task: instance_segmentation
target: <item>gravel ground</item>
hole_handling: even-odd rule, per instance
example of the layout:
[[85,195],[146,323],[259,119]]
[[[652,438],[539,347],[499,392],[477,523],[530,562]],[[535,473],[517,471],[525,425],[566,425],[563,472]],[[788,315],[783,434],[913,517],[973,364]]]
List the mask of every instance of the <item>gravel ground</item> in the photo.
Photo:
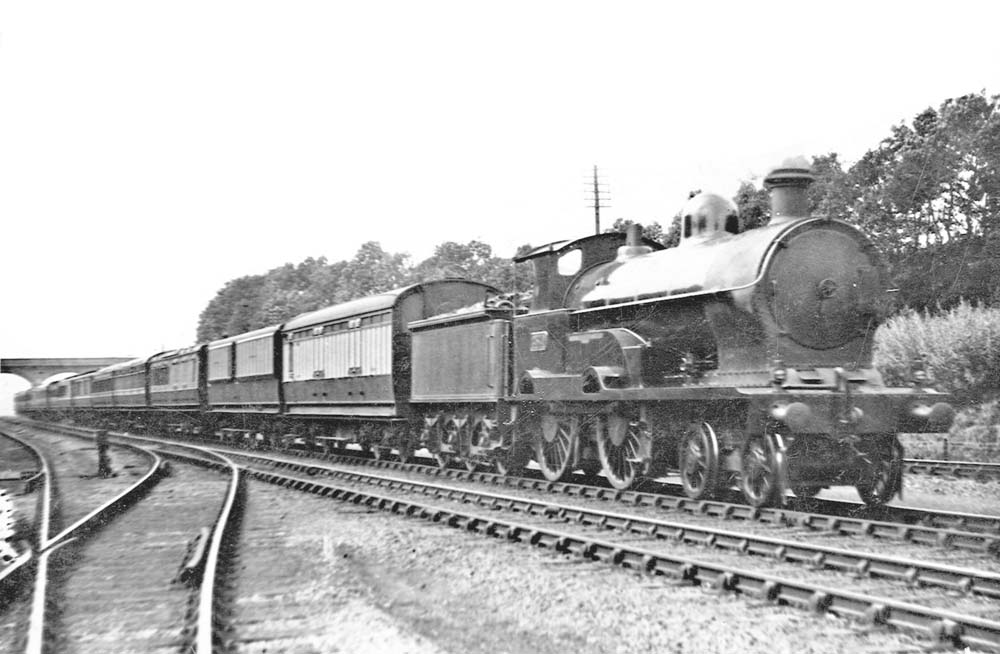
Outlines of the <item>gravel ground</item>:
[[300,592],[331,607],[327,623],[337,625],[334,638],[326,628],[320,639],[304,634],[284,648],[260,650],[270,652],[456,652],[561,654],[569,650],[582,653],[639,652],[919,652],[927,643],[884,629],[871,630],[832,616],[816,616],[804,611],[643,576],[608,565],[461,532],[439,525],[309,496],[298,498],[308,520],[298,521],[285,537],[288,554],[319,563],[314,584]]

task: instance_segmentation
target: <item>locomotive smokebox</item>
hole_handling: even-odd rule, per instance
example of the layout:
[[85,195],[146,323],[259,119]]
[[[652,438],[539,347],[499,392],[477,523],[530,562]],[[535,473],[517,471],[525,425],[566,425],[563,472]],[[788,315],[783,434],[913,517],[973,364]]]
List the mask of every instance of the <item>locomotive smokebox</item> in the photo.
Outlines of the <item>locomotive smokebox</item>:
[[806,189],[815,179],[811,172],[809,163],[805,157],[800,156],[787,159],[780,165],[769,172],[764,181],[764,187],[770,192],[771,204],[771,225],[792,219],[805,217],[810,214]]

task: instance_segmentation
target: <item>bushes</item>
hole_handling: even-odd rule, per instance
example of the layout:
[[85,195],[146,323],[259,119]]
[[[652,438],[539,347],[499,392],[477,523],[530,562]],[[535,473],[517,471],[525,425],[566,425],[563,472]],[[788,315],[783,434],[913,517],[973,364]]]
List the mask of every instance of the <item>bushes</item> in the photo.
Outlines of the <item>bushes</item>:
[[[922,358],[935,388],[952,392],[959,404],[967,405],[958,414],[949,434],[951,446],[948,458],[984,461],[996,460],[1000,455],[997,436],[1000,431],[1000,324],[1000,309],[979,307],[963,302],[949,311],[935,316],[910,310],[894,317],[881,326],[876,333],[874,363],[889,384],[902,384],[911,377],[913,359]],[[922,443],[930,450],[923,453],[917,443],[907,445],[909,453],[942,457],[941,444]]]
[[980,402],[995,396],[1000,389],[1000,310],[974,306],[965,301],[945,313],[935,316],[910,310],[894,317],[881,326],[876,333],[874,363],[889,384],[904,384],[911,376],[914,359],[922,359],[935,387],[952,392],[962,402]]
[[998,446],[998,432],[1000,432],[1000,402],[993,400],[983,404],[966,408],[959,412],[950,431],[951,446],[948,458],[977,461],[996,461],[1000,455],[1000,446]]

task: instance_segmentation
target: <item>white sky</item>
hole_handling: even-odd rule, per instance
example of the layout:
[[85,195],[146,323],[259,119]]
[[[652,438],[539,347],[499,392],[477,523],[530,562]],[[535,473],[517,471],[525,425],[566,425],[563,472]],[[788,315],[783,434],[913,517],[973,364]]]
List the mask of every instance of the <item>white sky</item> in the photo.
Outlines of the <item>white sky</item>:
[[584,235],[593,228],[584,183],[595,163],[610,186],[612,206],[602,217],[666,222],[695,187],[733,193],[741,179],[756,178],[786,155],[837,152],[850,163],[888,134],[891,125],[958,94],[1000,90],[1000,39],[996,39],[998,4],[982,2],[826,2],[739,2],[727,3],[603,2],[208,2],[5,2],[0,14],[0,356],[137,356],[193,343],[198,314],[227,280],[312,256],[349,259],[367,239],[422,260],[440,241],[482,239],[506,257],[519,245]]

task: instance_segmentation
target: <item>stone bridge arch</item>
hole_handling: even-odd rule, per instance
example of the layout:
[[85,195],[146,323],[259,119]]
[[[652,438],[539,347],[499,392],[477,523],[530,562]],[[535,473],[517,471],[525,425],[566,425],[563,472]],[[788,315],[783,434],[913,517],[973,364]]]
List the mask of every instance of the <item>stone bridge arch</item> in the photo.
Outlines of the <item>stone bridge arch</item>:
[[102,358],[6,358],[0,359],[0,373],[7,373],[17,375],[25,379],[34,386],[53,375],[60,373],[80,373],[98,369],[117,363],[131,360],[131,357],[104,357]]

